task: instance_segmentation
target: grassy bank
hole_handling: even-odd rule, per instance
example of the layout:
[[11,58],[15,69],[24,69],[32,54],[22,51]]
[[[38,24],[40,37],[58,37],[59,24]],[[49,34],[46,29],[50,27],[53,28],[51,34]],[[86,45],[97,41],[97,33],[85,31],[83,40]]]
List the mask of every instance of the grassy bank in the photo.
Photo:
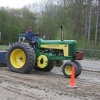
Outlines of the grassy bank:
[[0,45],[0,50],[6,50],[10,47],[8,45]]

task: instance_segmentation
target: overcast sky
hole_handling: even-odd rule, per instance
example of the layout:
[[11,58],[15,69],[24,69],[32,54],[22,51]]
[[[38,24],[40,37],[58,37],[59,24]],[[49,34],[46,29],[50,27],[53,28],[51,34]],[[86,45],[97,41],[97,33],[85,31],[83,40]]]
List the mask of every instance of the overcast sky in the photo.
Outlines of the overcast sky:
[[42,2],[42,0],[0,0],[0,6],[14,8],[21,8],[25,5],[27,5],[31,3],[37,3],[38,4]]

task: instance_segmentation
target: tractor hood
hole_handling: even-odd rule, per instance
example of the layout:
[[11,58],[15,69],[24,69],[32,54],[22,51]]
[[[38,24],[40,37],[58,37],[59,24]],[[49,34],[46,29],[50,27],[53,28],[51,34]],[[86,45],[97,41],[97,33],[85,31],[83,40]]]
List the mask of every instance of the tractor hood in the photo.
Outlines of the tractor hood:
[[46,49],[44,48],[52,49],[63,50],[63,51],[64,56],[68,57],[66,56],[70,56],[74,55],[75,51],[76,53],[76,46],[77,42],[74,40],[62,40],[64,41],[58,40],[47,40],[39,39],[38,44],[39,48],[43,48]]
[[49,44],[51,45],[52,44],[76,44],[78,42],[75,40],[62,40],[64,41],[58,40],[47,40],[39,39],[38,43],[39,41],[39,45],[43,44],[41,45],[46,44],[50,45]]

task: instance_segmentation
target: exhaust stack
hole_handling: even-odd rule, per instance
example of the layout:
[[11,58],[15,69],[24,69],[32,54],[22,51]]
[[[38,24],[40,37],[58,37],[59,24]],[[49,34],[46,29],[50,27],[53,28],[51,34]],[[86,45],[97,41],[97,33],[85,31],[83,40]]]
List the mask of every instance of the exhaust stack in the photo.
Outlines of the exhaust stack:
[[61,27],[61,41],[65,40],[64,39],[63,27],[61,25],[60,29]]

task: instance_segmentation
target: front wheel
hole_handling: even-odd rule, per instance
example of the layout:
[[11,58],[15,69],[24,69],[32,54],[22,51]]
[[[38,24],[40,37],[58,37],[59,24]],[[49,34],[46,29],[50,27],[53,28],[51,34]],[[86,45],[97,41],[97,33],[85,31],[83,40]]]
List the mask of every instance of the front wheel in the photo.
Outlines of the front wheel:
[[77,76],[79,76],[80,75],[82,71],[82,67],[80,63],[76,61],[74,62],[77,64],[78,68],[78,72]]
[[62,71],[65,77],[70,78],[72,74],[72,67],[74,66],[75,73],[75,77],[79,76],[78,75],[78,67],[76,63],[71,61],[64,63],[64,65],[62,67]]

